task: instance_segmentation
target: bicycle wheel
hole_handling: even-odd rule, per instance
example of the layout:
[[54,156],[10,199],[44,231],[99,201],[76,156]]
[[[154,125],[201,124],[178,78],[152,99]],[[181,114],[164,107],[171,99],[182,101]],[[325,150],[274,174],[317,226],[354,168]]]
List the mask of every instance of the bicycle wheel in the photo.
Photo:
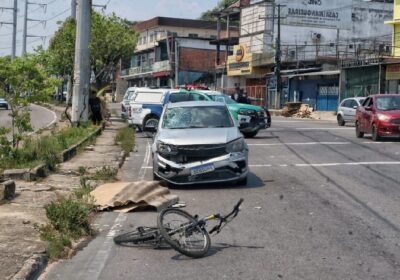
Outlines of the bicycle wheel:
[[143,244],[145,243],[150,244],[155,244],[159,242],[159,238],[160,234],[159,229],[155,227],[139,227],[133,231],[127,232],[114,237],[113,239],[116,244],[126,243]]
[[196,225],[197,221],[188,213],[180,209],[171,208],[167,208],[160,213],[157,220],[158,226],[161,234],[167,243],[177,251],[189,257],[198,258],[204,256],[210,248],[210,238],[206,230],[198,225]]

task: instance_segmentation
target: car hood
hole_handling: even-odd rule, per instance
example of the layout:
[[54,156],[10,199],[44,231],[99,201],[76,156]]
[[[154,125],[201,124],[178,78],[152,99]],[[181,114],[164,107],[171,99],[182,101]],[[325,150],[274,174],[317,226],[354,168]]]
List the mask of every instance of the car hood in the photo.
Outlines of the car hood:
[[249,110],[262,111],[263,109],[262,107],[254,105],[239,103],[235,103],[237,104],[228,104],[228,108],[231,110],[238,111],[240,109],[245,109]]
[[392,110],[390,111],[380,111],[377,113],[382,114],[383,114],[387,116],[388,116],[393,119],[397,119],[400,118],[400,110]]
[[227,128],[206,128],[184,129],[164,129],[160,130],[156,137],[156,141],[161,141],[168,144],[175,145],[199,145],[220,144],[227,143],[232,141],[242,136],[237,127],[231,127]]

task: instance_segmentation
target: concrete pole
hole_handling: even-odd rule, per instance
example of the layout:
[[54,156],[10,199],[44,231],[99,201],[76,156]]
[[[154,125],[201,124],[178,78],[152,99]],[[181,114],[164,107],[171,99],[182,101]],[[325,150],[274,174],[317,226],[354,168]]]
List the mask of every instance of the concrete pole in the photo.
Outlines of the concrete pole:
[[76,0],[71,0],[71,17],[75,19],[76,19],[76,9],[77,5],[76,4]]
[[179,44],[177,38],[175,38],[175,66],[175,85],[178,85],[179,83]]
[[88,121],[88,102],[90,91],[90,78],[91,74],[90,67],[90,52],[89,48],[91,21],[91,8],[92,0],[78,0],[77,19],[77,28],[76,37],[75,54],[74,77],[74,82],[72,104],[72,114],[71,118],[73,125],[78,125],[82,122]]
[[16,56],[16,43],[17,25],[17,8],[18,10],[17,2],[19,1],[15,0],[14,0],[13,15],[13,29],[12,46],[12,60],[14,60]]
[[27,24],[28,16],[27,18],[28,10],[28,0],[25,0],[24,13],[24,17],[23,34],[22,52],[23,57],[26,53],[27,39]]

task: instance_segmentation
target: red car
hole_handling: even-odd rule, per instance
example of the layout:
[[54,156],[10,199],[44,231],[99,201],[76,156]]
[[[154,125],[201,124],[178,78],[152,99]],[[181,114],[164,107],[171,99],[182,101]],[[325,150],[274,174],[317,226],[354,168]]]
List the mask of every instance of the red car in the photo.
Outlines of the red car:
[[368,133],[372,134],[372,139],[377,142],[383,136],[396,136],[400,137],[400,94],[380,94],[378,95],[371,95],[365,99],[361,106],[358,107],[356,113],[356,120],[355,124],[356,128],[356,136],[361,139],[364,135],[364,133]]

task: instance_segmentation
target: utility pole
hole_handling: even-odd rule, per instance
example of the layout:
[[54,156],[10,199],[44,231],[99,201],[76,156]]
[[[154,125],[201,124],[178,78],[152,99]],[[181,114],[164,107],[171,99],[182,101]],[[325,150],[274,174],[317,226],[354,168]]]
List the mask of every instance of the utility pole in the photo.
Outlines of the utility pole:
[[76,6],[77,8],[76,0],[71,0],[71,17],[75,19],[76,19]]
[[12,60],[14,60],[16,56],[16,42],[17,24],[17,0],[14,0],[14,5],[12,8],[8,7],[0,7],[0,9],[5,10],[12,10],[13,12],[13,21],[11,22],[4,22],[0,21],[0,25],[5,24],[9,24],[13,26],[12,43],[12,52],[11,56]]
[[90,63],[90,52],[89,48],[91,25],[91,16],[92,0],[78,0],[76,41],[75,48],[74,82],[72,104],[72,124],[78,126],[82,121],[84,122],[88,120],[88,104],[90,89],[90,78],[91,74]]
[[46,20],[44,20],[32,19],[28,18],[28,6],[31,5],[37,5],[45,10],[47,6],[47,4],[38,3],[32,2],[27,1],[29,0],[25,0],[24,12],[24,16],[23,35],[22,53],[23,57],[26,53],[27,41],[27,37],[39,37],[43,39],[43,41],[46,37],[45,36],[29,35],[27,33],[27,25],[28,21],[34,21],[42,23],[44,25],[46,22]]
[[280,12],[281,10],[281,6],[279,3],[278,6],[277,27],[277,29],[276,48],[275,57],[276,69],[275,67],[276,85],[276,99],[279,98],[279,103],[280,105],[281,95],[282,86],[281,81],[281,16]]

